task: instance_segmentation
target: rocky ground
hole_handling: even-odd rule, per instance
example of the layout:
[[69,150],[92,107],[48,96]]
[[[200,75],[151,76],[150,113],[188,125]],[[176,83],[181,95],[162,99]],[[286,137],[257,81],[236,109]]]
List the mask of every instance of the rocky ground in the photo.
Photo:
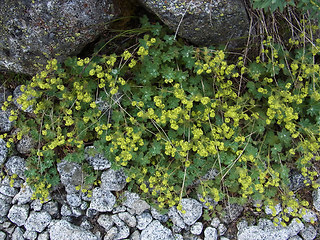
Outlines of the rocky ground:
[[[11,239],[15,240],[26,239],[80,240],[119,239],[163,240],[178,239],[229,240],[233,239],[246,240],[295,240],[302,239],[306,240],[319,239],[320,226],[316,223],[310,224],[316,219],[320,209],[320,188],[314,191],[311,205],[314,210],[308,210],[301,223],[297,218],[291,220],[288,227],[274,226],[271,220],[264,217],[258,219],[256,215],[250,214],[250,210],[235,204],[229,205],[224,209],[225,213],[209,220],[203,217],[206,206],[196,199],[182,198],[182,206],[187,213],[183,214],[174,207],[170,208],[168,213],[163,215],[153,208],[136,194],[126,191],[126,178],[123,172],[110,169],[111,163],[101,155],[90,156],[86,154],[86,160],[96,170],[102,171],[100,186],[92,189],[92,196],[76,188],[82,181],[81,166],[77,163],[62,160],[58,165],[58,171],[62,182],[61,186],[55,189],[47,201],[41,204],[39,200],[32,200],[32,189],[25,184],[25,159],[21,156],[32,147],[32,142],[25,137],[16,145],[17,153],[11,156],[4,140],[0,138],[0,166],[7,175],[0,181],[0,240]],[[13,124],[8,119],[9,113],[0,110],[0,132],[7,132],[11,130]],[[301,174],[292,175],[291,188],[296,188],[303,180]],[[14,173],[18,176],[12,184],[10,178]],[[4,92],[0,92],[0,106],[4,97]],[[271,215],[271,211],[266,209],[265,216]],[[278,206],[277,214],[282,210]]]

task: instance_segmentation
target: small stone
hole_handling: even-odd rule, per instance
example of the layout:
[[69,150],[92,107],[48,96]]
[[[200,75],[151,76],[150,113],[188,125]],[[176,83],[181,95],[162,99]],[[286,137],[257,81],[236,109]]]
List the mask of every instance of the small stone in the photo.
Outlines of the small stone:
[[7,111],[2,111],[0,107],[0,133],[9,132],[10,132],[13,126],[13,122],[9,120],[10,115],[11,117],[10,110],[10,109],[5,110]]
[[319,212],[320,212],[320,187],[318,188],[317,189],[313,191],[313,205],[315,209]]
[[30,203],[32,201],[31,199],[33,192],[30,186],[28,186],[25,182],[22,187],[20,189],[19,193],[16,195],[14,197],[12,201],[13,204],[23,205],[24,204]]
[[189,199],[185,198],[181,200],[182,209],[187,212],[183,213],[180,213],[182,212],[178,211],[181,217],[182,217],[185,224],[190,225],[194,224],[202,215],[202,207],[201,203],[194,199]]
[[9,220],[14,223],[18,226],[20,226],[24,225],[28,217],[29,211],[29,206],[27,205],[13,205],[10,209],[8,215]]
[[171,220],[174,225],[174,226],[178,226],[179,228],[184,229],[186,227],[185,223],[182,218],[179,214],[175,206],[169,209],[168,216]]
[[83,176],[82,170],[80,165],[79,164],[74,162],[70,162],[64,159],[59,163],[57,165],[57,169],[60,175],[60,179],[62,184],[65,185],[70,185],[77,186],[82,184]]
[[72,207],[71,206],[72,216],[77,218],[81,216],[82,215],[83,215],[82,211],[78,208]]
[[12,235],[12,240],[24,240],[23,233],[23,232],[20,227],[16,227]]
[[160,214],[155,208],[151,208],[151,214],[154,219],[158,220],[163,223],[167,222],[169,218],[167,214]]
[[315,239],[317,235],[317,231],[312,225],[308,225],[305,229],[300,232],[301,236],[304,240],[311,240]]
[[35,211],[41,211],[43,204],[39,199],[35,199],[31,204],[31,209],[33,209]]
[[140,199],[136,201],[132,204],[132,209],[134,209],[135,213],[138,215],[142,214],[145,210],[150,209],[150,205],[145,201]]
[[314,211],[313,211],[309,209],[301,209],[299,212],[300,214],[304,212],[303,210],[305,210],[305,214],[302,214],[302,217],[304,221],[309,223],[310,222],[314,222],[312,221],[316,222],[317,220],[317,216]]
[[140,240],[140,232],[137,230],[133,232],[130,237],[130,240]]
[[35,240],[37,237],[37,233],[33,231],[26,231],[23,235],[24,238],[30,240]]
[[204,240],[217,240],[218,238],[218,234],[216,229],[212,227],[207,227],[204,232]]
[[0,199],[0,216],[2,217],[6,216],[10,208],[10,204],[6,203],[4,200]]
[[46,230],[45,232],[39,234],[37,240],[49,240],[49,234]]
[[[280,203],[278,204],[275,206],[274,205],[275,209],[275,215],[278,215],[282,210],[281,204]],[[269,215],[272,215],[273,213],[273,212],[269,206],[266,206],[265,209],[265,213]]]
[[72,207],[79,207],[81,204],[81,198],[76,194],[67,194],[66,197],[68,204]]
[[40,212],[31,212],[24,226],[28,231],[32,231],[41,232],[48,226],[51,221],[51,218],[50,214],[44,211]]
[[114,227],[110,228],[107,232],[104,237],[104,240],[111,240],[115,239],[118,233],[118,231],[117,227]]
[[218,231],[218,234],[219,236],[224,235],[224,234],[227,230],[226,226],[223,224],[219,224],[218,229],[217,227]]
[[[111,167],[111,163],[100,153],[94,153],[95,149],[95,147],[93,146],[89,146],[85,148],[85,158],[94,169],[95,170],[103,170],[107,169]],[[93,155],[90,154],[90,150],[93,151]]]
[[59,215],[59,210],[58,203],[53,201],[51,201],[49,202],[44,204],[43,206],[43,210],[49,213],[52,217],[57,218]]
[[103,214],[102,215],[101,214],[97,220],[98,224],[104,228],[106,230],[104,231],[109,231],[114,224],[113,220],[112,219],[109,215]]
[[113,215],[114,214],[121,213],[121,212],[125,212],[127,210],[125,206],[119,206],[115,208],[112,210]]
[[31,152],[31,150],[35,148],[35,141],[28,135],[24,135],[21,139],[17,144],[17,151],[22,154],[27,154]]
[[142,214],[137,216],[136,219],[137,217],[137,224],[138,222],[137,227],[140,231],[141,230],[145,229],[151,222],[153,220],[151,214],[146,212],[142,213]]
[[228,205],[224,211],[225,211],[225,215],[223,215],[221,219],[224,223],[228,224],[237,219],[241,214],[243,210],[243,206],[241,206],[237,204],[231,204],[229,205]]
[[89,220],[85,219],[81,222],[80,227],[82,227],[84,229],[89,230],[93,228],[93,227]]
[[195,235],[200,235],[203,229],[203,224],[201,222],[197,222],[191,226],[190,232]]
[[297,236],[292,236],[294,237],[291,237],[287,240],[303,240],[301,237]]
[[113,207],[114,206],[116,202],[116,198],[115,197],[110,191],[101,189],[102,188],[94,188],[92,194],[92,198],[89,209],[94,209],[98,211],[99,212],[108,212],[112,211]]
[[10,175],[17,174],[20,178],[25,179],[25,175],[24,173],[26,169],[26,166],[25,159],[22,158],[17,156],[13,156],[9,158],[5,165],[6,168],[9,174]]
[[218,227],[221,222],[219,219],[220,218],[214,217],[216,218],[213,218],[210,225],[215,228],[219,228]]
[[128,226],[134,228],[135,226],[136,228],[137,222],[136,218],[127,212],[122,212],[118,214],[118,217],[128,225]]
[[103,190],[116,191],[122,191],[126,184],[126,177],[123,171],[124,170],[118,170],[116,171],[112,169],[110,169],[108,170],[103,172],[101,176],[101,187]]
[[80,206],[81,211],[82,210],[86,210],[88,208],[89,204],[86,202],[82,202]]
[[174,240],[174,238],[170,229],[164,227],[158,220],[153,220],[141,233],[141,240]]
[[61,215],[64,216],[71,216],[72,214],[70,207],[68,205],[64,204],[64,206],[63,204],[61,208],[60,212],[61,210]]
[[115,240],[121,239],[125,239],[126,238],[130,235],[130,229],[126,226],[125,225],[123,226],[118,227],[117,232],[118,230],[117,236],[116,234]]
[[14,197],[18,192],[18,190],[13,187],[11,187],[7,185],[0,184],[0,193],[6,196],[10,197]]

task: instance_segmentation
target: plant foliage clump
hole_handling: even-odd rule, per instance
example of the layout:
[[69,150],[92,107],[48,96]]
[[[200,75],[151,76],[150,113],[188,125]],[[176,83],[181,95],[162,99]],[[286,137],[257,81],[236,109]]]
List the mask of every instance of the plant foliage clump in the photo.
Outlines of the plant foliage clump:
[[[312,166],[319,160],[320,120],[319,65],[315,62],[320,52],[320,41],[299,48],[299,43],[287,50],[268,37],[264,40],[264,59],[258,56],[246,65],[242,56],[231,64],[225,51],[206,48],[196,48],[182,44],[158,24],[151,25],[146,18],[142,18],[142,26],[151,30],[141,38],[138,44],[118,55],[97,55],[90,59],[70,58],[62,65],[53,60],[48,63],[46,70],[36,75],[29,84],[20,88],[24,93],[17,101],[22,104],[23,109],[33,106],[33,113],[28,115],[13,110],[11,120],[15,120],[20,131],[7,136],[9,144],[20,139],[23,134],[29,134],[39,143],[28,159],[27,181],[36,188],[36,195],[45,199],[51,186],[60,182],[56,166],[62,157],[83,164],[87,172],[87,183],[93,183],[98,176],[84,160],[84,146],[93,144],[97,152],[102,152],[112,163],[114,168],[124,167],[127,176],[128,188],[139,193],[161,209],[176,205],[181,210],[180,200],[189,193],[190,186],[197,186],[196,192],[201,200],[212,210],[212,202],[218,202],[228,197],[229,201],[244,203],[251,199],[260,203],[256,206],[268,205],[275,212],[274,206],[280,202],[285,210],[282,219],[289,222],[289,216],[301,216],[301,209],[309,204],[288,188],[290,169],[298,168],[306,179],[304,184],[318,187],[315,178],[318,174]],[[205,174],[214,169],[218,173],[214,178],[203,178]],[[13,99],[9,97],[3,108],[7,107]]]

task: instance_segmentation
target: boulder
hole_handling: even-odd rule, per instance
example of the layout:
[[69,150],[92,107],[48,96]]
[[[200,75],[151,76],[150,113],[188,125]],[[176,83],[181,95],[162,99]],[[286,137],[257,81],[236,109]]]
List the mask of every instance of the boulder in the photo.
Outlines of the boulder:
[[172,0],[168,1],[150,0],[138,0],[143,6],[156,15],[172,30],[176,32],[180,36],[190,41],[194,44],[204,46],[223,44],[229,43],[230,48],[233,48],[242,44],[246,41],[238,41],[248,36],[249,26],[249,19],[244,5],[244,1],[240,0],[227,0],[223,1],[217,0],[206,1],[202,0],[187,1],[183,0]]
[[48,60],[52,58],[57,58],[58,62],[63,61],[66,57],[78,54],[84,46],[93,41],[102,33],[106,30],[108,23],[116,17],[120,13],[114,6],[112,0],[101,1],[97,0],[39,0],[35,1],[17,0],[5,0],[1,2],[0,15],[0,69],[23,73],[32,75],[44,68]]

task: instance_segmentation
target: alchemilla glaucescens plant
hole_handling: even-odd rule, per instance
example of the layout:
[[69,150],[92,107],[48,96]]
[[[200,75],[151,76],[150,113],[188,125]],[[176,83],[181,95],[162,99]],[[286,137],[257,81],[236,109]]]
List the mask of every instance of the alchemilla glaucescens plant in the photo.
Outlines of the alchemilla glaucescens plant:
[[[86,182],[82,189],[90,194],[90,187],[93,183],[98,184],[99,172],[95,172],[89,164],[84,161],[84,146],[95,145],[90,154],[103,153],[116,169],[123,168],[127,177],[128,189],[137,192],[160,210],[175,206],[183,212],[180,202],[181,198],[192,192],[189,187],[193,186],[201,201],[213,210],[213,203],[226,199],[230,202],[245,203],[252,200],[256,202],[256,211],[267,205],[276,213],[274,206],[280,202],[284,210],[280,218],[275,218],[273,222],[285,225],[291,216],[302,216],[309,203],[296,192],[290,191],[288,175],[291,169],[298,169],[305,178],[305,185],[317,188],[316,178],[318,174],[313,166],[319,159],[320,102],[319,85],[320,68],[316,60],[320,52],[320,39],[314,44],[305,44],[298,41],[290,41],[289,51],[274,42],[271,36],[264,39],[264,59],[258,56],[246,65],[242,56],[231,64],[225,51],[183,45],[158,24],[151,25],[146,18],[142,18],[142,28],[151,29],[137,44],[120,54],[100,55],[90,58],[69,58],[63,65],[54,59],[48,62],[45,70],[33,77],[30,83],[21,87],[22,94],[17,101],[25,110],[32,105],[32,114],[13,110],[10,120],[14,121],[17,129],[14,134],[2,135],[8,142],[7,146],[21,139],[24,134],[30,134],[37,144],[27,160],[27,181],[35,190],[34,197],[46,201],[51,187],[59,183],[59,176],[56,169],[57,163],[64,159],[81,163],[86,173]],[[217,173],[216,178],[202,178],[213,168]],[[13,100],[10,96],[1,109],[6,110]]]

